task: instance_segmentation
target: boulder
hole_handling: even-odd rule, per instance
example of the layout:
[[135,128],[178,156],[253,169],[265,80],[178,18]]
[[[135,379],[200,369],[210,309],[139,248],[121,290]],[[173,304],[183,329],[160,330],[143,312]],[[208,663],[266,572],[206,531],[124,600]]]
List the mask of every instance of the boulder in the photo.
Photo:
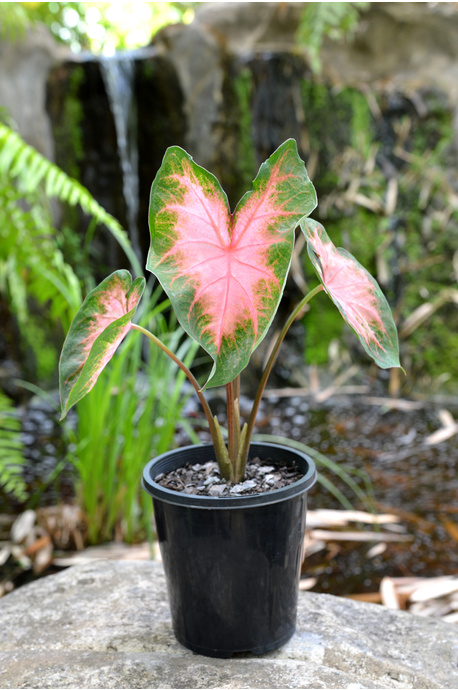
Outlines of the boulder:
[[46,111],[46,83],[50,69],[68,56],[69,50],[55,41],[50,32],[45,26],[38,24],[28,30],[25,36],[14,39],[0,38],[0,72],[2,76],[0,83],[0,106],[7,112],[7,122],[11,122],[25,140],[43,154],[52,160],[54,155],[54,143],[48,115]]
[[436,620],[328,595],[300,592],[297,632],[283,648],[258,657],[248,654],[228,660],[205,658],[184,648],[176,641],[172,630],[163,571],[160,563],[145,561],[99,561],[73,567],[25,586],[0,599],[0,687],[69,688],[141,688],[145,687],[228,688],[252,687],[271,688],[456,688],[458,684],[458,640],[455,626]]

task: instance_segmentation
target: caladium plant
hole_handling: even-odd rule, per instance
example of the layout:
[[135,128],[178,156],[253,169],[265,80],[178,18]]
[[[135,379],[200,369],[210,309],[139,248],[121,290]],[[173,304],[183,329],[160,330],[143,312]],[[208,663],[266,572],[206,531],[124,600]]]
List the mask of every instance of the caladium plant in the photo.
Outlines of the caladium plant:
[[[334,246],[322,225],[308,218],[317,203],[316,194],[294,140],[288,139],[260,167],[252,189],[244,195],[232,214],[226,196],[215,176],[198,165],[181,147],[173,146],[167,150],[151,189],[149,217],[151,241],[146,268],[157,276],[168,296],[184,330],[208,352],[213,362],[207,381],[201,386],[192,373],[155,335],[131,321],[146,284],[143,276],[133,280],[127,270],[115,271],[88,295],[72,323],[63,347],[60,362],[60,389],[63,418],[71,407],[89,391],[127,333],[133,329],[141,332],[167,353],[186,374],[200,399],[207,419],[221,473],[229,481],[238,482],[243,478],[252,434],[260,401],[279,349],[289,328],[308,301],[321,290],[326,291],[360,340],[367,352],[381,368],[400,367],[396,328],[387,301],[376,282],[351,254]],[[239,407],[240,376],[254,350],[264,338],[278,308],[291,262],[295,233],[298,224],[306,237],[309,255],[321,282],[301,300],[286,322],[277,339],[263,372],[248,420],[241,427]],[[212,414],[204,393],[206,387],[225,385],[227,394],[227,445],[217,419]]]

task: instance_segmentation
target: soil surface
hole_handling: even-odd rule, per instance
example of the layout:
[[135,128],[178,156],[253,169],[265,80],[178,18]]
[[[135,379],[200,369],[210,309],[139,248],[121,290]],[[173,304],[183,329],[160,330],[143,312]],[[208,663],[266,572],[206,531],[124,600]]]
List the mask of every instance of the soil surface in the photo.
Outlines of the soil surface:
[[155,481],[165,488],[188,494],[216,497],[231,497],[253,495],[282,488],[292,484],[304,475],[297,467],[280,465],[256,458],[248,462],[243,482],[235,484],[227,481],[221,477],[217,463],[213,461],[202,464],[188,464],[183,467],[167,473],[161,473],[155,477]]

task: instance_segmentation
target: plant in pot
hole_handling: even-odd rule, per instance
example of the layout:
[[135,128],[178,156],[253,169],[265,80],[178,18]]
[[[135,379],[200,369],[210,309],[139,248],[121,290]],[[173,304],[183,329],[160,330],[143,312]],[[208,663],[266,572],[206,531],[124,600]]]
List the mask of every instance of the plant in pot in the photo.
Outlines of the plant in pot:
[[[194,651],[211,656],[227,657],[236,652],[262,653],[282,645],[294,633],[308,491],[317,479],[313,460],[291,448],[250,442],[260,401],[281,344],[289,328],[311,298],[323,290],[327,292],[368,353],[381,368],[399,367],[398,337],[389,306],[374,278],[346,251],[335,247],[320,224],[307,218],[317,204],[316,194],[294,140],[288,139],[261,165],[252,190],[246,193],[231,214],[226,197],[216,178],[179,147],[168,148],[152,186],[149,215],[151,242],[146,268],[158,277],[185,331],[205,349],[214,362],[205,385],[201,385],[190,371],[155,335],[131,321],[146,283],[142,276],[133,280],[126,270],[115,271],[89,294],[74,319],[64,344],[60,362],[62,416],[95,385],[96,379],[130,329],[141,331],[180,366],[196,391],[208,421],[212,444],[179,448],[147,462],[143,475],[143,488],[151,494],[166,577],[175,634],[180,642]],[[240,375],[270,326],[279,305],[291,261],[296,226],[300,226],[306,238],[309,256],[322,282],[301,300],[282,328],[263,371],[249,418],[240,425]],[[227,439],[206,399],[205,388],[225,385],[227,396]],[[206,475],[192,494],[163,482],[172,472],[183,472],[185,465]],[[276,474],[276,469],[285,467],[291,483],[269,490],[268,481],[255,488],[256,480],[246,480],[246,467],[255,467],[264,479]]]

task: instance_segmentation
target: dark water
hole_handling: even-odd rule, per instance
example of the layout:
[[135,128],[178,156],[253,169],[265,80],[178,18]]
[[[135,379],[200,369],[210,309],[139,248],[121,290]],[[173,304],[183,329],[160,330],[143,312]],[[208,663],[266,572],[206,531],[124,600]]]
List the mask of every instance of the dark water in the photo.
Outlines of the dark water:
[[[383,576],[432,576],[456,573],[458,569],[458,545],[456,540],[458,532],[458,435],[431,447],[426,441],[430,434],[440,428],[439,411],[444,406],[458,419],[458,405],[425,402],[423,408],[406,411],[370,404],[367,396],[334,396],[319,407],[309,398],[270,401],[266,406],[263,426],[271,432],[289,435],[314,448],[350,471],[363,471],[371,482],[373,506],[377,512],[397,514],[412,542],[387,543],[385,552],[372,559],[367,555],[374,543],[340,542],[328,546],[328,550],[311,556],[305,563],[303,576],[319,578],[314,591],[346,594],[376,590]],[[343,508],[330,493],[318,484],[310,493],[309,509]],[[319,467],[320,472],[336,485],[352,503],[355,509],[368,509],[334,472]],[[365,486],[364,478],[352,475],[363,490]]]

